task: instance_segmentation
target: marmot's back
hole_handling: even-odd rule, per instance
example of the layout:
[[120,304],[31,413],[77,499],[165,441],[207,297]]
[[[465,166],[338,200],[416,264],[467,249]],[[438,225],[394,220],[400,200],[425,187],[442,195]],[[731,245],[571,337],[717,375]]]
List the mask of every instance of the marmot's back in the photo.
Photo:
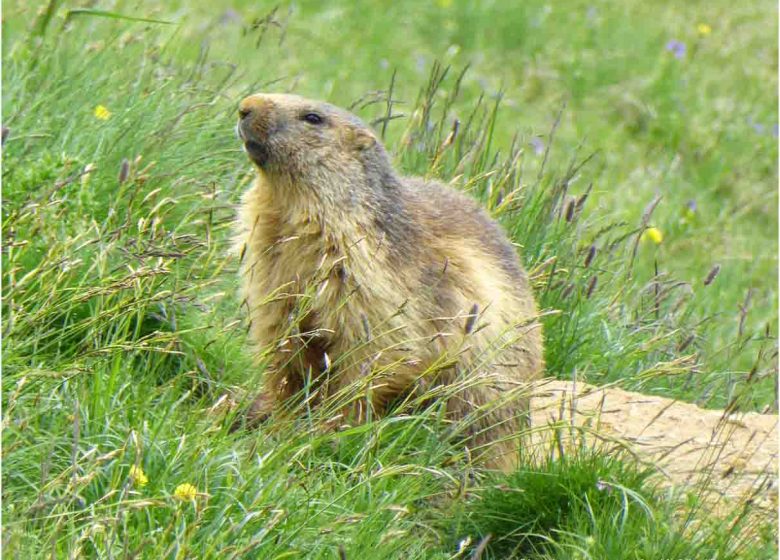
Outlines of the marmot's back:
[[[459,383],[465,388],[447,401],[453,420],[478,416],[471,433],[477,446],[499,439],[517,430],[520,413],[527,409],[528,398],[502,404],[507,391],[538,376],[543,366],[541,329],[533,296],[516,252],[500,228],[474,201],[444,184],[397,176],[381,143],[357,117],[329,105],[294,96],[258,95],[242,100],[238,130],[248,154],[258,169],[258,180],[245,195],[239,223],[238,249],[244,256],[242,264],[243,286],[251,317],[253,341],[264,349],[274,348],[277,355],[254,413],[257,418],[271,412],[278,402],[292,398],[310,380],[309,390],[325,398],[351,386],[370,391],[373,410],[379,414],[401,393],[436,383]],[[505,443],[491,448],[490,464],[505,465],[510,449]],[[443,353],[459,366],[435,372]],[[366,415],[360,403],[344,413],[358,421]],[[463,376],[478,377],[474,383],[463,383]]]
[[419,178],[408,178],[403,181],[409,194],[410,203],[436,237],[453,241],[452,247],[457,247],[463,241],[474,241],[487,258],[493,257],[506,275],[518,284],[518,289],[527,290],[527,276],[519,261],[517,251],[507,238],[501,227],[470,197],[453,188],[437,182],[425,181]]
[[[404,181],[407,188],[410,212],[417,216],[428,235],[428,256],[436,263],[447,262],[449,277],[440,284],[441,293],[436,299],[450,303],[441,313],[459,315],[478,306],[481,330],[477,335],[484,345],[496,340],[511,341],[503,350],[504,357],[496,362],[510,362],[518,366],[504,369],[503,374],[516,380],[528,380],[538,376],[543,368],[541,329],[537,320],[538,312],[528,281],[527,275],[519,261],[517,252],[497,223],[468,196],[440,183],[413,178]],[[508,354],[518,354],[511,360],[507,360]]]

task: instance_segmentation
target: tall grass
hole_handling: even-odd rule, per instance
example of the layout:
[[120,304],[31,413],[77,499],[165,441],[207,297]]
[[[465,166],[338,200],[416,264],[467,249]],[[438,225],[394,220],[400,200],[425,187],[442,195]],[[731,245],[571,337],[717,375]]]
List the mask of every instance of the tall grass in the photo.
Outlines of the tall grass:
[[[771,557],[775,541],[772,528],[760,523],[761,540],[739,532],[755,520],[749,516],[726,519],[678,516],[679,496],[668,505],[632,464],[576,452],[564,462],[528,462],[516,475],[495,481],[476,470],[437,408],[404,410],[387,418],[334,433],[323,433],[310,418],[253,433],[231,432],[230,396],[255,389],[263,373],[245,349],[245,322],[235,293],[236,263],[226,251],[234,206],[252,174],[232,134],[236,98],[264,86],[204,52],[183,61],[177,37],[151,25],[127,35],[127,22],[79,16],[66,23],[56,16],[37,33],[15,33],[4,51],[4,124],[3,311],[3,543],[10,555],[38,557],[165,557],[448,558],[484,554],[499,558],[513,550],[542,557],[629,555],[638,541],[649,556]],[[716,405],[749,408],[768,403],[774,356],[769,335],[756,356],[756,334],[746,330],[720,357],[697,352],[697,344],[718,322],[698,312],[693,291],[660,272],[649,283],[637,282],[637,252],[648,247],[641,235],[651,223],[652,207],[635,223],[620,223],[589,206],[596,172],[585,148],[556,157],[551,140],[542,159],[531,157],[523,134],[505,145],[494,134],[503,111],[497,98],[464,104],[455,70],[436,64],[416,103],[403,106],[406,119],[394,118],[393,88],[388,86],[355,109],[396,136],[391,146],[401,170],[450,180],[480,199],[519,244],[544,310],[549,374],[625,385]],[[754,356],[755,370],[737,372],[727,369],[742,352]],[[196,486],[197,497],[182,501],[174,490],[184,482]]]

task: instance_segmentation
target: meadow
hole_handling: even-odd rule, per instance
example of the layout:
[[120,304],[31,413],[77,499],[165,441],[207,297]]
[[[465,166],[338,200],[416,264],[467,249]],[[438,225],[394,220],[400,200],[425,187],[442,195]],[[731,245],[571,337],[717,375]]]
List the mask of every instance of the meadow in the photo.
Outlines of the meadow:
[[473,194],[504,225],[521,252],[545,315],[548,375],[667,396],[714,408],[777,413],[777,5],[772,3],[562,2],[234,2],[228,7],[206,2],[3,2],[3,256],[3,548],[8,557],[237,558],[776,558],[777,520],[745,501],[713,509],[699,493],[658,487],[650,467],[580,449],[543,452],[510,476],[491,475],[472,466],[436,407],[401,414],[329,435],[316,430],[316,414],[292,426],[231,434],[226,399],[257,386],[263,375],[246,346],[246,323],[236,292],[236,261],[228,250],[234,208],[253,173],[233,133],[238,99],[255,91],[291,91],[346,106],[376,127],[403,172],[441,178]]

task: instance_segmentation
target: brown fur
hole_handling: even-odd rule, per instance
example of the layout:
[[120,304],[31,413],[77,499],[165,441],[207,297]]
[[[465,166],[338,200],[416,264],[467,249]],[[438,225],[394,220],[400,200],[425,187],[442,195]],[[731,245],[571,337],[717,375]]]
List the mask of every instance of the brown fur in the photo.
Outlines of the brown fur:
[[[241,101],[238,130],[250,158],[255,162],[259,177],[242,199],[236,248],[243,256],[241,270],[244,295],[249,309],[251,339],[262,349],[270,349],[274,357],[261,394],[250,413],[250,419],[263,417],[303,389],[307,378],[316,380],[311,386],[320,400],[352,387],[369,396],[372,413],[381,415],[392,400],[415,389],[462,383],[463,387],[447,403],[453,421],[497,402],[510,390],[538,377],[543,367],[541,329],[533,296],[515,250],[498,226],[470,198],[440,183],[397,176],[382,145],[360,119],[336,107],[290,95],[253,95]],[[527,397],[497,406],[471,424],[472,445],[483,446],[514,434],[529,403]],[[512,443],[500,442],[489,446],[488,465],[507,468],[513,464]],[[347,415],[358,421],[365,418],[364,399],[356,398]],[[305,115],[315,112],[324,122],[306,122]]]

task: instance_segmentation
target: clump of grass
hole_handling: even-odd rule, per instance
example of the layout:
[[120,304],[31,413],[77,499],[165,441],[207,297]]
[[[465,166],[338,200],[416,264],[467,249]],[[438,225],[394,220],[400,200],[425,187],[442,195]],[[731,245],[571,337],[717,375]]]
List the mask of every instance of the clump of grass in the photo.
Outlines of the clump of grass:
[[[751,523],[735,514],[723,519],[710,519],[706,525],[675,510],[681,499],[657,487],[653,481],[654,470],[650,467],[638,467],[630,457],[606,456],[580,447],[569,455],[553,459],[550,455],[540,463],[526,466],[508,476],[486,480],[469,498],[459,502],[454,518],[459,521],[445,524],[451,536],[475,557],[480,544],[484,545],[479,558],[627,558],[705,558],[770,557],[773,548],[772,539],[740,538],[734,527],[743,528]],[[771,529],[767,522],[760,527],[765,532]]]
[[[481,536],[494,535],[489,549],[499,557],[524,556],[531,554],[543,554],[552,534],[562,536],[564,541],[573,538],[574,542],[566,543],[588,549],[589,553],[596,556],[617,557],[614,553],[622,553],[628,543],[635,547],[643,534],[635,528],[651,524],[652,506],[646,502],[651,492],[646,486],[651,471],[634,469],[614,458],[598,455],[588,456],[584,454],[548,462],[536,468],[522,469],[497,483],[487,483],[469,512],[475,534]],[[616,546],[610,550],[600,549],[604,544],[596,542],[604,535]],[[567,549],[561,541],[555,545]],[[635,526],[626,525],[630,520]]]

